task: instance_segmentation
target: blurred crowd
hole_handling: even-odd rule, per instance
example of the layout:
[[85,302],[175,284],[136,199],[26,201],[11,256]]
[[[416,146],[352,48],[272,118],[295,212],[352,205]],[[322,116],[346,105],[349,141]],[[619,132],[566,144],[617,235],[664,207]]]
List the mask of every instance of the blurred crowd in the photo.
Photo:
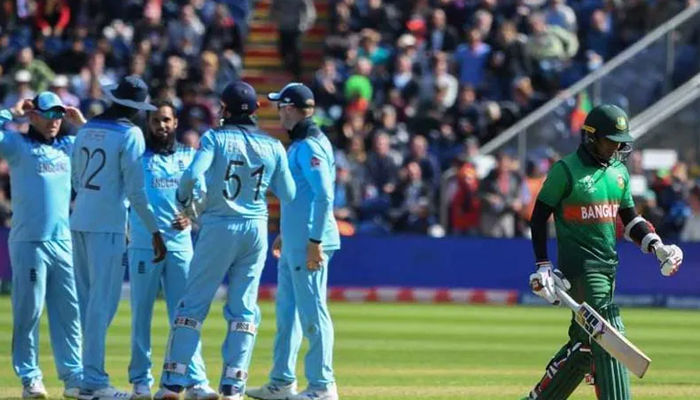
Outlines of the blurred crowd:
[[[347,223],[348,232],[373,233],[404,232],[436,235],[460,233],[500,237],[524,236],[539,180],[546,171],[540,164],[549,160],[538,159],[521,166],[505,155],[499,155],[495,169],[486,175],[478,175],[473,160],[480,146],[654,29],[696,2],[668,0],[512,0],[340,0],[332,2],[330,32],[324,43],[325,60],[312,79],[319,109],[318,119],[331,134],[338,149],[337,217]],[[444,171],[450,171],[451,181],[446,185],[440,184]]]
[[[304,33],[319,23],[312,0],[271,0],[271,20],[279,29],[283,64],[293,78],[305,80],[315,90],[317,106],[317,118],[337,147],[336,213],[345,234],[361,233],[474,234],[503,237],[526,236],[529,211],[551,159],[531,160],[524,169],[507,155],[499,155],[494,170],[479,178],[473,160],[480,146],[512,124],[694,2],[688,0],[330,0],[321,68],[308,75],[299,49]],[[4,108],[47,88],[57,93],[67,105],[79,107],[88,118],[101,112],[107,107],[99,88],[128,73],[142,75],[152,88],[152,99],[171,99],[179,109],[179,140],[197,148],[200,134],[217,123],[218,103],[216,95],[226,83],[241,76],[252,0],[0,0],[0,97]],[[693,221],[692,193],[687,178],[672,197],[660,182],[674,182],[674,172],[663,177],[653,176],[649,181],[663,215],[664,227],[680,235],[686,220]],[[10,217],[8,166],[0,159],[0,217],[6,224]],[[19,121],[4,128],[21,130],[25,122]],[[442,176],[450,170],[449,185],[442,184]]]

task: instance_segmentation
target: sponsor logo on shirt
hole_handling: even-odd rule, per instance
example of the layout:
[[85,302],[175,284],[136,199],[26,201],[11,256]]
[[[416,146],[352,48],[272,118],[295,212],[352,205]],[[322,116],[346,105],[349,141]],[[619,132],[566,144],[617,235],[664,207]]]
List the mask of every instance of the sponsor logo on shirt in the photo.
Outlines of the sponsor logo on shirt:
[[152,181],[152,187],[155,189],[168,189],[177,188],[179,183],[179,179],[175,178],[153,178]]
[[619,203],[613,203],[604,202],[600,203],[569,205],[564,206],[563,215],[565,220],[582,223],[607,223],[614,222],[617,217],[619,207]]
[[311,158],[311,162],[310,162],[312,167],[314,168],[319,167],[321,163],[320,159],[314,156],[314,157]]
[[67,161],[59,161],[55,162],[49,161],[41,161],[37,163],[37,173],[40,174],[69,173],[69,165]]

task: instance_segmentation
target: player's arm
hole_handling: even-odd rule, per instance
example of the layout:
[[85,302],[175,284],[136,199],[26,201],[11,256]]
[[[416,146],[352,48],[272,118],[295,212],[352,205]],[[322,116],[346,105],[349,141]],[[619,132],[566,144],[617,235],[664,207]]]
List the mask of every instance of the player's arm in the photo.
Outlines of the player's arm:
[[133,128],[124,143],[121,154],[121,171],[124,178],[126,195],[130,202],[132,207],[143,221],[149,232],[154,233],[159,231],[156,218],[152,208],[148,201],[145,186],[145,180],[141,158],[145,150],[145,143],[140,128]]
[[276,145],[278,157],[276,168],[273,174],[272,181],[272,186],[274,194],[283,202],[289,202],[293,201],[296,194],[296,185],[291,174],[288,163],[288,159],[284,148],[280,142]]
[[652,224],[644,218],[637,214],[631,194],[629,186],[629,176],[627,176],[627,183],[623,195],[619,210],[619,215],[625,228],[624,233],[627,240],[636,243],[644,253],[653,253],[661,263],[661,273],[665,276],[670,276],[676,273],[680,266],[683,260],[683,252],[677,245],[665,245]]
[[121,151],[120,160],[120,166],[122,175],[124,179],[125,189],[126,194],[133,208],[144,223],[147,228],[152,234],[152,243],[154,254],[153,263],[161,262],[166,256],[167,250],[157,224],[157,220],[147,197],[145,186],[144,172],[141,158],[145,150],[145,142],[140,128],[132,128],[127,136]]
[[565,165],[561,162],[557,162],[552,167],[539,193],[531,219],[531,227],[533,248],[535,256],[537,271],[530,275],[530,285],[534,293],[553,304],[558,304],[559,300],[553,285],[557,284],[566,288],[570,288],[570,284],[558,270],[554,270],[553,264],[549,259],[547,252],[547,223],[557,205],[571,192],[571,180]]
[[307,142],[302,142],[297,153],[297,161],[305,178],[309,184],[313,194],[313,212],[309,240],[315,243],[321,243],[325,224],[332,212],[333,203],[332,199],[334,190],[331,173],[331,163],[322,152],[320,148],[313,146]]
[[[0,155],[4,158],[10,159],[15,153],[18,147],[15,138],[12,134],[8,134],[2,130],[0,130]],[[12,111],[8,109],[0,111],[0,126],[4,125],[7,122],[12,121],[13,117],[14,117]]]
[[185,208],[190,206],[194,198],[194,192],[195,186],[198,182],[202,183],[202,178],[205,172],[209,169],[213,162],[214,158],[214,151],[215,145],[212,131],[209,131],[203,135],[200,144],[200,148],[195,155],[193,161],[183,174],[180,180],[177,192],[177,200],[180,207]]

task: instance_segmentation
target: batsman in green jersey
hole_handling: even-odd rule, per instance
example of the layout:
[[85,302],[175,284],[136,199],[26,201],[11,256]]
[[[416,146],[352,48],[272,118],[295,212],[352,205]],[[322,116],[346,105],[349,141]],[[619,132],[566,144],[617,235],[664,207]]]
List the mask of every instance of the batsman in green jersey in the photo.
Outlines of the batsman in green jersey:
[[[613,105],[602,105],[593,109],[587,116],[582,129],[582,144],[578,149],[553,165],[539,194],[531,219],[532,239],[536,260],[537,271],[530,276],[530,284],[536,294],[554,305],[560,303],[554,288],[556,284],[568,289],[571,296],[578,302],[585,301],[622,333],[626,332],[613,297],[618,257],[616,251],[616,220],[619,214],[625,227],[625,238],[638,244],[643,252],[654,254],[661,264],[661,273],[665,276],[673,275],[682,264],[683,254],[678,246],[664,244],[652,225],[636,213],[630,190],[629,174],[623,160],[631,150],[630,143],[634,140],[629,133],[628,118],[623,110]],[[569,340],[547,365],[545,375],[524,400],[565,400],[572,394],[584,378],[594,385],[599,400],[631,400],[628,372],[625,367],[593,341],[572,319],[569,329]],[[558,250],[559,269],[555,270],[547,255],[547,220],[554,213]]]

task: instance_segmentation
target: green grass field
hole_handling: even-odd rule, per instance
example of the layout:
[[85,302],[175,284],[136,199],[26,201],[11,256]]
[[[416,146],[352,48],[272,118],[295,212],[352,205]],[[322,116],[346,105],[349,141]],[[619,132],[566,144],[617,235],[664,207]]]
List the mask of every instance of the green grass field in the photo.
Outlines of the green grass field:
[[[369,304],[331,303],[331,310],[336,328],[335,365],[341,399],[394,400],[416,397],[423,399],[520,399],[540,377],[547,361],[565,340],[568,312],[561,308],[527,307],[502,307],[414,304]],[[630,338],[649,354],[654,361],[645,379],[632,378],[634,399],[700,399],[700,312],[653,309],[626,309],[623,314]],[[130,351],[130,319],[128,302],[122,302],[109,334],[107,354],[108,370],[116,387],[128,388],[127,369]],[[11,310],[9,298],[2,297],[0,304],[0,398],[18,397],[22,391],[11,367]],[[266,381],[270,365],[274,330],[274,305],[266,301],[262,304],[263,320],[250,373],[249,384],[258,385]],[[203,331],[204,354],[212,384],[216,387],[221,369],[219,349],[225,330],[220,303],[214,305]],[[41,338],[41,364],[50,393],[57,399],[62,389],[54,370],[44,314]],[[155,365],[160,366],[168,333],[163,302],[159,302],[153,328]],[[595,399],[592,387],[582,385],[572,399]],[[156,379],[161,370],[155,369]]]

